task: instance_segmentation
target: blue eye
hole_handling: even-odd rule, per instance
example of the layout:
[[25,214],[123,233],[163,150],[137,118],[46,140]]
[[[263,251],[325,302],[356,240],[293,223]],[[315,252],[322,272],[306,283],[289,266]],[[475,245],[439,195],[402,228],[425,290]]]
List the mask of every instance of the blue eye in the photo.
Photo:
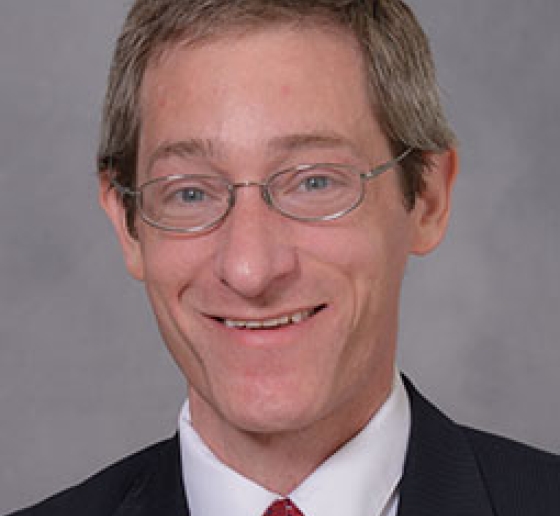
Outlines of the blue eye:
[[189,203],[202,202],[206,199],[207,196],[205,191],[198,188],[190,187],[188,188],[183,188],[176,192],[176,195],[181,202]]
[[303,188],[308,191],[321,190],[325,189],[331,186],[332,182],[330,178],[326,176],[311,176],[306,178],[305,178],[302,184]]

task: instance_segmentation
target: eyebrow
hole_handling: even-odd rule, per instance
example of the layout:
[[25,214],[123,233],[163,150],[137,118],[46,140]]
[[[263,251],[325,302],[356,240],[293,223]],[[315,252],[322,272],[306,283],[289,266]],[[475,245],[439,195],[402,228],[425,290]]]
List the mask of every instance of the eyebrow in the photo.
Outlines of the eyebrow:
[[189,138],[191,139],[169,142],[165,142],[157,147],[153,154],[149,157],[148,170],[151,170],[155,163],[159,160],[175,156],[180,157],[192,157],[209,158],[214,157],[218,154],[215,143],[209,139]]
[[345,148],[350,150],[355,154],[357,151],[355,144],[350,140],[334,132],[312,132],[310,133],[305,133],[282,136],[274,138],[269,142],[269,147],[275,151],[292,152],[316,149],[330,149]]
[[[336,133],[326,131],[324,132],[296,133],[272,138],[266,146],[274,152],[289,153],[317,149],[347,149],[356,155],[360,155],[352,141]],[[190,138],[185,140],[166,142],[157,147],[148,162],[148,170],[151,170],[155,163],[160,160],[175,156],[183,158],[189,157],[212,158],[222,154],[220,143],[210,139]]]

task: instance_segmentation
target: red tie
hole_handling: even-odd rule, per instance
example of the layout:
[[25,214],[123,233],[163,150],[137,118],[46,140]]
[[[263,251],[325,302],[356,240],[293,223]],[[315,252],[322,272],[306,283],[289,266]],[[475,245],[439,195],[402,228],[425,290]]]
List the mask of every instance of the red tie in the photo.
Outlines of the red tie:
[[304,516],[301,512],[297,507],[291,500],[286,498],[287,499],[277,500],[271,504],[265,512],[263,516]]

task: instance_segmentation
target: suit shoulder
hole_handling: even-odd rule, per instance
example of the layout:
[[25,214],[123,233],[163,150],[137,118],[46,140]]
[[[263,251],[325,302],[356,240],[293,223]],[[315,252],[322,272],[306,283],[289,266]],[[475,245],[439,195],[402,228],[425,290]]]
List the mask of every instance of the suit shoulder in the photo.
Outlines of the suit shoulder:
[[114,514],[125,499],[144,484],[155,470],[159,457],[177,446],[176,439],[169,439],[152,445],[105,468],[79,484],[52,496],[34,506],[12,513],[6,516],[63,516],[79,514],[83,516],[108,516]]
[[461,427],[465,434],[471,446],[497,510],[500,515],[500,507],[519,507],[519,514],[546,515],[560,514],[560,456],[546,452],[516,441],[471,428]]

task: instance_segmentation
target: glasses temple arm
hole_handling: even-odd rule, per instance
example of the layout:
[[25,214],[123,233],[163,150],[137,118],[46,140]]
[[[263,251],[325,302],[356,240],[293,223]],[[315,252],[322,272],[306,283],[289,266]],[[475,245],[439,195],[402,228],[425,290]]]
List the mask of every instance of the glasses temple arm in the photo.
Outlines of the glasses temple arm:
[[127,195],[134,196],[138,196],[139,192],[126,187],[121,184],[115,179],[114,175],[110,175],[109,177],[109,181],[112,187],[117,191],[123,196]]
[[394,167],[396,165],[409,155],[413,150],[410,146],[405,151],[395,158],[377,167],[366,173],[361,176],[365,179],[371,179]]

